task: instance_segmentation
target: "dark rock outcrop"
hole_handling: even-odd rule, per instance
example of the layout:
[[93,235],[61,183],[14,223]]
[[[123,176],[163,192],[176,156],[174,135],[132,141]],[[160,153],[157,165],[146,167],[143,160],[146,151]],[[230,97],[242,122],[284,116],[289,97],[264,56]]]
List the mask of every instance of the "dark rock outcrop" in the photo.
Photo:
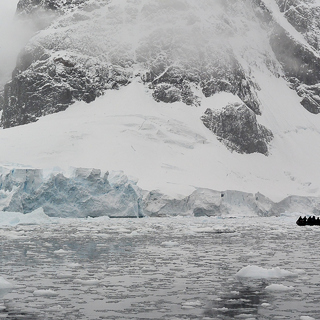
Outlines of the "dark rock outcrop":
[[[36,30],[42,30],[26,46],[19,56],[11,81],[6,84],[0,106],[3,110],[1,121],[2,127],[7,128],[36,121],[39,117],[64,110],[75,101],[83,101],[90,103],[109,89],[118,89],[130,83],[134,77],[139,77],[143,83],[149,87],[155,100],[170,103],[181,101],[187,105],[196,106],[201,105],[201,96],[209,97],[220,92],[229,92],[239,97],[247,108],[240,111],[225,110],[222,117],[208,110],[203,120],[207,127],[214,128],[214,133],[232,150],[247,153],[257,152],[268,154],[267,144],[272,138],[272,133],[256,123],[255,115],[262,115],[258,95],[259,87],[250,73],[250,67],[241,65],[242,59],[230,44],[238,34],[240,28],[245,35],[248,31],[247,25],[234,23],[230,17],[240,17],[240,21],[250,18],[270,36],[270,44],[278,61],[264,52],[260,53],[268,67],[280,62],[285,76],[291,87],[295,89],[301,97],[301,103],[306,110],[315,114],[320,113],[320,97],[317,89],[320,82],[320,59],[317,53],[320,28],[317,22],[320,15],[319,7],[311,5],[312,0],[277,0],[280,9],[288,20],[308,42],[309,46],[298,41],[274,19],[263,0],[244,1],[218,1],[222,12],[215,13],[208,29],[203,28],[200,13],[190,9],[190,3],[173,0],[170,5],[161,2],[133,4],[129,1],[124,9],[108,0],[20,0],[17,7],[17,17],[36,24]],[[129,39],[119,40],[126,24],[135,28],[141,24],[148,29],[135,44]],[[183,27],[166,24],[169,16],[172,20],[181,18]],[[226,125],[230,127],[233,120],[237,122],[235,127],[238,132],[228,132]],[[224,123],[218,123],[222,118]]]
[[[188,105],[198,106],[201,102],[197,92],[201,91],[207,97],[222,91],[230,92],[238,96],[255,114],[260,114],[260,102],[256,93],[258,88],[238,62],[228,42],[222,42],[218,39],[211,43],[209,31],[199,34],[200,19],[195,12],[194,17],[184,17],[187,28],[182,34],[179,26],[175,32],[153,23],[154,19],[166,19],[166,9],[173,17],[190,8],[176,0],[169,6],[158,3],[139,6],[128,4],[128,8],[123,11],[115,6],[106,7],[110,1],[100,0],[93,1],[81,0],[20,0],[18,4],[18,17],[36,24],[35,30],[47,29],[43,34],[39,33],[32,39],[21,53],[11,80],[5,87],[2,117],[1,121],[4,128],[20,125],[35,121],[42,116],[64,110],[76,100],[91,102],[109,89],[117,89],[129,83],[133,77],[141,77],[142,81],[152,89],[154,100],[169,103],[180,101]],[[133,48],[130,42],[118,42],[118,33],[122,27],[118,19],[134,24],[143,21],[150,26],[150,32]],[[231,37],[237,31],[226,17],[222,16],[215,22],[220,36]],[[226,11],[237,12],[233,2],[220,2]],[[95,10],[104,7],[109,10]]]
[[287,77],[290,78],[297,78],[300,82],[308,85],[312,85],[320,82],[320,58],[309,48],[298,42],[289,35],[281,26],[277,25],[274,29],[273,33],[271,36],[270,43],[273,50],[278,60],[281,62]]
[[[189,61],[182,63],[179,67],[170,65],[172,59],[169,59],[162,54],[158,57],[150,62],[149,70],[144,78],[145,83],[149,83],[149,87],[154,90],[153,95],[156,101],[171,102],[181,101],[187,104],[196,106],[200,104],[200,98],[191,90],[195,86],[200,88],[205,97],[209,97],[220,92],[229,92],[237,96],[253,111],[257,114],[261,114],[260,107],[260,102],[256,93],[257,87],[251,79],[245,73],[241,66],[232,55],[226,51],[222,60],[220,57],[221,53],[217,52],[217,56],[205,57],[204,61],[195,61],[191,66]],[[203,62],[207,63],[206,68],[200,67]]]
[[[29,15],[36,12],[40,10],[43,11],[59,11],[64,12],[68,10],[72,10],[72,9],[81,7],[82,9],[90,0],[68,0],[64,1],[58,0],[19,0],[17,7],[17,13],[24,15]],[[99,1],[97,1],[96,6],[98,5]]]
[[96,60],[88,57],[85,62],[81,57],[74,56],[53,57],[46,54],[45,50],[40,50],[37,47],[35,51],[24,50],[18,59],[18,63],[14,73],[13,79],[5,86],[4,97],[4,104],[2,118],[2,124],[4,128],[11,127],[36,121],[39,117],[64,110],[76,100],[84,101],[88,103],[94,100],[101,95],[109,88],[117,88],[119,85],[127,83],[129,75],[125,75],[114,68],[109,68],[100,64],[96,64]]
[[288,21],[299,33],[303,35],[306,40],[315,50],[319,50],[320,48],[319,38],[320,34],[320,26],[319,22],[320,14],[320,6],[316,5],[313,0],[276,0],[279,7]]
[[0,92],[0,111],[4,110],[3,109],[4,103],[4,92]]
[[314,87],[320,83],[320,61],[319,50],[320,28],[319,20],[320,18],[320,6],[315,6],[311,0],[276,0],[280,9],[284,14],[288,21],[305,39],[307,43],[304,43],[290,35],[285,29],[278,24],[274,23],[273,31],[270,38],[270,44],[279,62],[282,64],[283,70],[292,88],[296,90],[298,94],[302,97],[301,104],[305,109],[312,113],[317,114],[320,112],[320,97],[318,92],[315,92]]
[[268,156],[268,143],[272,140],[273,136],[272,132],[257,122],[257,118],[254,112],[244,105],[231,104],[220,110],[207,109],[205,113],[201,118],[206,127],[212,131],[222,143],[226,145],[226,147],[233,151],[241,153],[252,153],[257,152]]

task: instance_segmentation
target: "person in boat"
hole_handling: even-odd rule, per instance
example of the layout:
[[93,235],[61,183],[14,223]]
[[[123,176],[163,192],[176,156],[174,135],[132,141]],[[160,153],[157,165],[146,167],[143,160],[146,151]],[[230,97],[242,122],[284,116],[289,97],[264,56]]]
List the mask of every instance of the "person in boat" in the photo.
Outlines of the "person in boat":
[[306,217],[302,218],[301,215],[296,222],[297,225],[301,226],[305,226],[307,223],[307,218]]
[[298,225],[303,225],[304,221],[302,217],[300,216],[296,222]]

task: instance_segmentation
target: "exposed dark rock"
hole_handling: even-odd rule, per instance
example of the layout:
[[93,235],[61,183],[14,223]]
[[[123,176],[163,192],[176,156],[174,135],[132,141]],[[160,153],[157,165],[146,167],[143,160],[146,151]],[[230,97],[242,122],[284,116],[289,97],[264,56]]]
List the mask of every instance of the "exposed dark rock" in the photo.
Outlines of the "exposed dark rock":
[[316,114],[320,113],[320,103],[319,98],[317,95],[317,100],[309,95],[305,95],[302,100],[301,103],[304,107],[307,110],[311,113]]
[[4,110],[3,109],[4,103],[4,92],[0,92],[0,111]]
[[204,95],[207,97],[211,96],[216,93],[223,92],[228,92],[232,93],[240,98],[255,114],[259,115],[261,114],[260,107],[260,102],[255,91],[258,89],[252,81],[247,77],[239,64],[234,60],[232,66],[230,69],[226,67],[224,70],[219,70],[219,72],[213,76],[209,74],[206,74],[206,77],[202,80],[201,85]]
[[60,0],[20,0],[17,5],[17,12],[20,14],[30,14],[35,12],[41,9],[46,10],[58,11],[59,10],[65,11],[65,10],[73,8],[82,6],[88,2],[90,1],[88,0],[68,0],[64,1]]
[[[229,92],[239,96],[240,99],[253,111],[257,114],[261,114],[260,109],[260,102],[256,93],[257,87],[245,73],[241,66],[234,58],[231,53],[224,55],[222,60],[211,56],[205,69],[201,64],[204,61],[194,61],[195,65],[183,64],[179,67],[171,65],[171,59],[161,54],[151,61],[149,66],[150,71],[146,73],[144,80],[147,83],[151,83],[149,87],[154,89],[153,97],[158,101],[169,102],[181,101],[187,104],[196,106],[200,104],[200,100],[193,92],[191,86],[198,86],[207,98],[219,92]],[[210,58],[206,57],[205,61]]]
[[154,89],[153,96],[156,101],[162,101],[167,103],[171,103],[179,101],[181,101],[181,93],[179,89],[174,86],[170,84],[161,83],[163,84],[156,85]]
[[[153,33],[138,45],[134,53],[116,43],[119,47],[103,47],[107,30],[97,28],[107,19],[95,20],[89,15],[90,9],[88,0],[72,0],[68,1],[54,0],[20,0],[18,6],[19,15],[34,20],[34,14],[40,10],[57,13],[54,20],[57,26],[49,37],[38,37],[36,41],[32,41],[20,54],[12,79],[5,87],[2,120],[2,126],[6,128],[35,121],[42,116],[64,110],[77,99],[89,103],[109,89],[117,89],[129,83],[137,64],[146,71],[140,74],[143,80],[153,91],[153,96],[156,101],[171,102],[181,101],[188,105],[199,106],[200,99],[195,92],[200,89],[206,97],[222,91],[230,92],[240,97],[245,104],[257,114],[260,114],[260,102],[255,92],[258,88],[245,73],[233,55],[232,50],[223,47],[215,48],[213,53],[203,48],[196,48],[199,52],[195,51],[191,32],[190,37],[171,34],[169,38],[167,33],[160,30]],[[83,29],[83,36],[77,27],[77,21],[89,21]],[[95,5],[107,5],[109,1],[96,0]],[[90,29],[95,33],[95,42],[91,39]],[[176,5],[169,9],[180,11],[180,6]],[[58,28],[70,27],[66,33]],[[135,19],[137,15],[133,12],[129,19]],[[80,33],[80,37],[73,38],[73,33]],[[64,18],[65,12],[69,13],[68,18]],[[201,54],[197,60],[192,57]],[[144,14],[144,6],[140,13]],[[113,15],[107,17],[113,20]]]
[[268,155],[268,143],[273,139],[273,135],[271,131],[257,122],[257,118],[254,112],[244,105],[231,105],[231,104],[220,110],[207,109],[204,116],[201,119],[206,127],[212,131],[222,143],[226,145],[230,150],[242,153],[248,153],[248,154],[256,152]]
[[314,49],[319,50],[319,44],[320,26],[319,22],[320,16],[320,6],[315,5],[313,0],[277,0],[278,5],[280,9],[284,14],[288,21],[298,32],[302,34],[307,41]]
[[284,14],[288,21],[299,33],[303,35],[306,40],[310,45],[309,47],[291,36],[291,35],[275,22],[273,33],[271,34],[270,43],[277,58],[283,66],[283,69],[290,82],[292,87],[297,90],[298,94],[302,97],[301,103],[304,108],[310,112],[316,114],[320,112],[320,107],[319,103],[320,99],[319,92],[315,93],[312,87],[320,83],[320,56],[316,53],[319,49],[320,29],[319,18],[320,20],[320,6],[314,6],[312,0],[276,0],[280,9]]
[[301,104],[310,112],[316,114],[320,113],[320,84],[312,85],[308,86],[308,85],[301,84],[303,85],[297,85],[295,89],[297,90],[297,92],[302,98]]
[[64,110],[76,100],[84,101],[88,103],[94,100],[105,92],[105,90],[112,88],[117,88],[121,85],[128,83],[128,78],[132,75],[124,73],[119,69],[105,66],[91,58],[84,59],[75,55],[71,56],[56,57],[54,58],[47,54],[43,48],[35,47],[28,50],[25,49],[18,58],[18,62],[11,81],[5,86],[4,95],[4,104],[2,118],[2,127],[7,128],[36,121],[39,117]]
[[301,82],[308,85],[312,85],[320,82],[320,61],[319,57],[314,54],[310,49],[294,40],[280,25],[276,26],[272,35],[271,36],[270,43],[275,54],[277,58],[282,64],[287,77],[291,78],[292,77],[297,78]]
[[[229,92],[237,96],[257,115],[261,114],[260,102],[257,93],[259,89],[249,71],[241,65],[241,58],[235,52],[227,39],[235,37],[238,27],[243,27],[243,33],[248,32],[246,24],[238,26],[228,18],[233,15],[241,14],[241,18],[252,19],[269,33],[271,29],[270,44],[288,79],[298,79],[294,85],[295,89],[304,84],[310,86],[320,83],[320,60],[313,50],[318,48],[316,41],[320,40],[319,7],[310,5],[311,0],[277,0],[278,5],[290,23],[302,34],[312,47],[303,45],[288,34],[275,20],[263,0],[254,0],[246,2],[232,0],[219,2],[223,12],[219,13],[212,22],[219,38],[210,43],[211,35],[207,31],[199,32],[201,24],[197,15],[187,18],[180,14],[190,11],[189,4],[176,1],[164,4],[160,2],[153,3],[128,4],[125,10],[113,5],[104,10],[94,10],[110,4],[108,0],[19,0],[17,7],[18,16],[25,21],[35,23],[35,30],[50,28],[49,36],[40,32],[26,47],[21,53],[11,80],[6,86],[3,101],[2,125],[6,128],[35,121],[41,116],[64,110],[76,100],[91,102],[101,95],[108,89],[117,89],[129,83],[133,76],[139,76],[153,92],[154,100],[169,103],[180,101],[188,105],[197,106],[201,104],[199,91],[208,97],[220,92]],[[119,42],[117,35],[122,29],[118,20],[137,23],[143,21],[153,29],[136,45]],[[152,24],[152,20],[166,16],[166,10],[174,17],[183,17],[186,27],[183,32],[178,28],[173,31],[165,27],[159,28]],[[318,99],[306,89],[301,96],[303,106],[312,113],[319,113]],[[266,55],[265,62],[270,69],[274,68],[274,58]]]
[[264,3],[263,0],[252,0],[253,8],[260,21],[267,25],[269,25],[273,20],[272,14],[271,13]]

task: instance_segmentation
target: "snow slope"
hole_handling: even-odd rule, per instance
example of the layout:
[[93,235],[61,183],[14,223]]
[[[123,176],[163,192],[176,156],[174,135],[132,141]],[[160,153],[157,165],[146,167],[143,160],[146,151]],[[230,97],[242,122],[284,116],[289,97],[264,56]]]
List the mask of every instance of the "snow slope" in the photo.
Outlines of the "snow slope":
[[260,192],[275,201],[281,200],[288,195],[320,196],[320,178],[317,174],[318,161],[320,154],[320,119],[301,108],[297,94],[286,86],[285,81],[260,70],[255,75],[261,85],[259,97],[263,103],[264,109],[260,121],[273,130],[275,137],[268,157],[260,154],[240,154],[228,151],[202,123],[199,119],[207,107],[218,108],[240,99],[231,94],[221,93],[209,98],[204,98],[201,107],[189,107],[180,102],[169,104],[155,102],[144,85],[137,81],[117,91],[110,91],[89,105],[78,101],[66,111],[40,118],[38,122],[8,129],[0,130],[0,164],[14,168],[20,165],[48,169],[58,167],[65,171],[70,167],[80,167],[99,168],[106,171],[121,170],[126,174],[137,178],[139,187],[146,190],[158,190],[172,197],[186,196],[199,187],[217,190],[237,190],[254,193]]

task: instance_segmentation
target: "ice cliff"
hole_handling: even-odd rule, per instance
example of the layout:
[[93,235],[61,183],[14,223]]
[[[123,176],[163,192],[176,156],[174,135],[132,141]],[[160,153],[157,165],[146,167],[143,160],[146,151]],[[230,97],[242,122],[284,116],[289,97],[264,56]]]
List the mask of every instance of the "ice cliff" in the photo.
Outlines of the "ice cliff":
[[297,210],[301,213],[308,214],[320,214],[320,198],[302,197],[289,197],[280,202],[275,203],[260,193],[254,194],[231,190],[223,191],[216,191],[208,189],[198,189],[188,196],[181,199],[173,199],[157,191],[144,191],[136,185],[136,181],[131,180],[122,172],[108,174],[96,169],[73,169],[71,173],[65,174],[57,171],[53,171],[45,176],[43,170],[35,169],[16,169],[0,168],[0,211],[29,213],[41,208],[45,214],[51,217],[96,217],[101,216],[118,217],[142,217],[149,216],[154,217],[184,215],[193,216],[268,216],[279,215],[284,212]]

